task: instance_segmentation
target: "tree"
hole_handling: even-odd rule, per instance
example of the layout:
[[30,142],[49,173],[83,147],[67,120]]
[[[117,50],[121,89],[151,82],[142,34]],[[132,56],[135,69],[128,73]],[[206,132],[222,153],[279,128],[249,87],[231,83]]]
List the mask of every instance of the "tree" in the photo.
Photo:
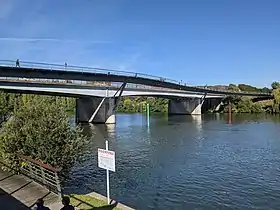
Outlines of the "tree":
[[145,112],[146,110],[146,104],[149,103],[150,107],[150,112],[167,112],[168,108],[168,99],[159,98],[149,97],[124,97],[121,101],[118,107],[118,111],[121,112],[130,112],[128,113],[137,112]]
[[252,109],[253,103],[251,99],[243,97],[236,105],[237,112],[244,113],[250,113]]
[[251,112],[254,113],[258,113],[265,112],[265,111],[260,103],[253,103],[251,108]]
[[244,84],[239,84],[238,87],[241,91],[250,92],[261,92],[261,90],[257,88],[250,85]]
[[0,156],[12,165],[17,161],[19,155],[25,155],[56,167],[61,167],[64,169],[71,167],[74,162],[78,160],[84,148],[87,144],[87,138],[82,133],[81,129],[78,127],[71,126],[69,119],[66,113],[65,108],[54,102],[51,97],[42,97],[36,97],[28,101],[16,110],[13,115],[3,126],[0,135]]
[[228,89],[229,90],[234,92],[238,92],[241,90],[234,84],[229,84]]
[[279,89],[274,89],[272,93],[274,98],[273,102],[272,111],[275,113],[279,113],[280,111],[280,89],[278,88]]
[[0,92],[0,124],[5,121],[11,116],[13,111],[14,111],[14,106],[17,102],[17,95],[13,94],[6,93],[2,92]]
[[261,92],[266,93],[271,93],[271,89],[270,89],[266,87],[265,87],[261,89]]
[[267,108],[263,105],[260,103],[253,103],[253,102],[250,97],[243,97],[233,96],[229,96],[225,98],[224,97],[223,102],[225,105],[221,107],[221,111],[224,112],[228,112],[228,105],[231,101],[232,112],[237,113],[256,113],[265,112]]
[[275,81],[275,83],[274,81],[271,85],[272,89],[278,89],[280,87],[280,83]]

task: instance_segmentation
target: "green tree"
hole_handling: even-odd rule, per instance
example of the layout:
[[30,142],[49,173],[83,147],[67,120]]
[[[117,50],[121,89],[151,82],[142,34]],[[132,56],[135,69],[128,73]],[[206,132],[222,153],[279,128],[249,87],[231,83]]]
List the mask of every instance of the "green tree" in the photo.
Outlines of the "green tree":
[[251,108],[251,112],[254,113],[258,113],[265,112],[264,106],[263,108],[260,103],[253,103]]
[[234,92],[238,92],[241,90],[238,88],[239,87],[234,84],[229,84],[228,89],[229,90]]
[[2,92],[0,92],[0,124],[8,119],[12,114],[14,110],[14,105],[17,104],[17,95],[13,94],[6,93]]
[[272,93],[274,97],[273,101],[272,112],[275,113],[279,113],[280,111],[280,88],[276,89],[274,89]]
[[251,100],[251,99],[243,97],[236,105],[237,112],[244,113],[250,113],[252,109],[253,103]]
[[54,102],[52,97],[40,97],[35,97],[24,105],[18,108],[18,110],[14,112],[13,116],[3,125],[0,135],[0,150],[2,158],[11,164],[15,164],[19,154],[22,155],[30,156],[31,158],[40,160],[48,164],[65,169],[69,168],[80,156],[84,148],[87,144],[87,138],[82,133],[81,128],[71,126],[69,119],[66,113],[65,108]]
[[149,103],[151,112],[167,112],[168,108],[168,99],[159,98],[151,97],[126,97],[122,99],[118,107],[118,111],[121,112],[128,112],[132,113],[133,112],[145,112],[146,110],[146,104]]
[[250,97],[246,97],[228,96],[230,97],[226,97],[223,101],[225,105],[222,107],[221,108],[221,112],[228,112],[228,104],[231,103],[232,111],[232,112],[237,113],[256,113],[265,112],[267,109],[267,107],[266,107],[260,103],[253,103],[253,102]]
[[265,87],[261,89],[261,92],[266,93],[271,93],[271,89],[270,89],[266,87]]
[[238,87],[241,91],[250,92],[261,92],[261,90],[257,88],[250,85],[244,84],[239,84]]
[[272,89],[276,89],[280,88],[280,83],[275,81],[275,83],[274,81],[271,85]]

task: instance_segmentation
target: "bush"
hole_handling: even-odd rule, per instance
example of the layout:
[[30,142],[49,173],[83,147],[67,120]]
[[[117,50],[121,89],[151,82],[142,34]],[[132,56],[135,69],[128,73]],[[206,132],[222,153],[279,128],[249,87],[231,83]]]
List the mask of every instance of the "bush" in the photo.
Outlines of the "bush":
[[2,158],[9,162],[12,166],[17,163],[18,155],[25,155],[51,165],[65,169],[71,166],[76,161],[77,161],[87,142],[87,138],[83,136],[80,128],[78,127],[71,126],[68,116],[64,107],[59,104],[54,102],[51,97],[45,97],[41,96],[29,100],[15,111],[8,121],[3,124],[0,136],[0,151]]

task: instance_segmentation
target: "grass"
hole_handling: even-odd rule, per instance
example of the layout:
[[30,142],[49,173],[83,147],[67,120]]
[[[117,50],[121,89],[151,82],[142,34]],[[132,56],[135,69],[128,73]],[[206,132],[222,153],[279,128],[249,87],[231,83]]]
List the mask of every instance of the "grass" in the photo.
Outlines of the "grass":
[[113,208],[109,206],[108,206],[106,202],[99,200],[91,196],[87,195],[81,195],[71,194],[70,196],[69,194],[71,204],[76,207],[80,209],[88,210],[91,209],[108,209],[121,210],[117,208]]

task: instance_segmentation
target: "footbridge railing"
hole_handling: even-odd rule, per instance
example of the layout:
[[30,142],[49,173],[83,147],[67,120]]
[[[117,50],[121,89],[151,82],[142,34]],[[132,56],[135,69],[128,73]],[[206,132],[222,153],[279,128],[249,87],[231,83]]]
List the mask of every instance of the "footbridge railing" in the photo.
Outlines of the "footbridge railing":
[[[118,76],[119,76],[140,77],[150,79],[169,82],[174,83],[181,83],[178,81],[162,77],[155,76],[147,74],[127,71],[123,71],[114,69],[101,68],[91,67],[85,67],[73,65],[53,64],[37,62],[34,62],[20,61],[19,66],[20,67],[26,68],[54,70],[63,71],[61,70],[68,71],[78,72],[85,73],[93,73],[110,74]],[[0,60],[0,66],[15,67],[17,67],[16,62],[17,61],[7,60]]]

